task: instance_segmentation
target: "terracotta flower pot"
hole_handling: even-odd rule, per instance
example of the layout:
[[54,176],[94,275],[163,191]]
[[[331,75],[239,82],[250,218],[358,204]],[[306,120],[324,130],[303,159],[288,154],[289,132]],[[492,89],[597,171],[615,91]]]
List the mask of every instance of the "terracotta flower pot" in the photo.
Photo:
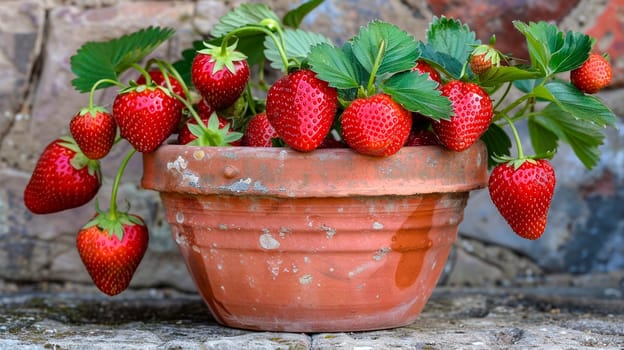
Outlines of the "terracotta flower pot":
[[303,332],[349,331],[390,328],[409,324],[414,321],[424,306],[437,282],[457,233],[470,190],[486,186],[487,169],[485,146],[480,143],[458,154],[439,147],[405,147],[392,157],[380,158],[360,155],[348,149],[327,149],[304,153],[282,148],[272,148],[163,146],[153,153],[144,155],[143,187],[159,191],[172,232],[198,289],[217,321],[227,326],[256,330]]

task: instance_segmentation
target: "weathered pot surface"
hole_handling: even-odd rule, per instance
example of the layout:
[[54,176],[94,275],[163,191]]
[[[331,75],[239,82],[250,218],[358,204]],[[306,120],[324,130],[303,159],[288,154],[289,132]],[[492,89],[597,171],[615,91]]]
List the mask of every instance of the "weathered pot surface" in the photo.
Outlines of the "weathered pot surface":
[[433,291],[456,236],[470,190],[483,187],[487,182],[487,162],[484,144],[478,143],[466,151],[458,153],[433,146],[404,148],[391,157],[379,158],[360,155],[348,149],[326,149],[302,153],[283,148],[199,147],[168,145],[144,156],[143,187],[159,191],[172,232],[200,293],[218,322],[228,326],[253,330],[307,332],[355,331],[397,327],[409,324],[415,320]]

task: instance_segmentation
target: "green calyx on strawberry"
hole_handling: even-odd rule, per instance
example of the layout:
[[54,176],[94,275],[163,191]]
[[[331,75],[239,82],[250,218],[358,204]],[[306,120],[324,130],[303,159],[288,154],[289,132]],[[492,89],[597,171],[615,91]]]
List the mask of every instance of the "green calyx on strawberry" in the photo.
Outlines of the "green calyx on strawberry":
[[247,85],[250,74],[249,67],[246,60],[246,56],[239,51],[235,51],[236,43],[228,47],[224,47],[216,46],[205,43],[206,48],[198,51],[193,60],[191,70],[192,83],[206,102],[215,109],[218,110],[231,106],[242,94]]
[[224,118],[217,115],[215,111],[209,117],[201,116],[200,123],[194,118],[189,119],[181,129],[178,135],[178,143],[182,144],[200,146],[222,146],[239,144],[243,134],[232,130],[228,121]]
[[138,151],[144,153],[152,152],[166,140],[176,129],[181,121],[183,105],[175,98],[169,94],[168,90],[160,86],[137,85],[123,90],[115,97],[112,111],[119,128],[121,137],[125,139]]
[[148,230],[142,218],[136,215],[119,212],[103,213],[98,211],[95,217],[79,230],[76,239],[76,246],[81,259],[94,284],[104,293],[110,296],[116,295],[127,289],[137,268],[147,249],[149,238]]
[[31,212],[37,214],[45,214],[54,213],[82,206],[94,198],[101,185],[101,177],[99,161],[90,159],[83,154],[78,146],[71,137],[62,137],[49,144],[41,154],[24,191],[24,203]]

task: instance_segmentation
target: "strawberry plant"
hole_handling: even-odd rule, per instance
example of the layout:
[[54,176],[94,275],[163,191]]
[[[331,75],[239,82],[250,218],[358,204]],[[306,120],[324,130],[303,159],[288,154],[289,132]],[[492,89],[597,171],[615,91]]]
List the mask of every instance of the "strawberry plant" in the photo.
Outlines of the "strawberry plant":
[[[282,18],[264,4],[243,4],[222,17],[206,40],[197,41],[174,63],[155,57],[154,50],[174,35],[172,28],[149,27],[109,41],[85,43],[70,60],[76,77],[71,83],[80,92],[89,94],[89,104],[70,122],[73,139],[64,137],[45,150],[26,189],[24,199],[28,208],[36,214],[52,213],[82,205],[94,197],[101,182],[97,162],[121,141],[131,146],[113,183],[113,193],[108,213],[97,209],[95,218],[79,231],[78,249],[95,283],[108,294],[116,294],[125,289],[147,246],[146,228],[141,217],[117,210],[116,192],[127,161],[136,153],[152,152],[166,142],[203,146],[289,147],[301,152],[313,152],[318,148],[346,147],[370,157],[390,157],[404,146],[446,147],[453,152],[462,152],[480,140],[487,146],[489,167],[493,168],[489,186],[492,201],[515,232],[526,239],[537,239],[544,232],[556,178],[549,161],[563,142],[569,145],[583,165],[591,169],[599,160],[605,127],[614,127],[616,119],[612,111],[594,94],[608,85],[612,75],[608,61],[594,51],[595,39],[581,32],[564,32],[551,23],[513,23],[527,41],[529,61],[518,60],[495,50],[495,40],[483,45],[469,26],[454,18],[434,17],[426,33],[410,33],[391,23],[374,19],[339,46],[321,34],[300,29],[303,17],[323,1],[313,0],[290,11]],[[92,103],[95,90],[118,88],[110,113]],[[125,260],[96,251],[100,240],[114,240],[120,256],[127,253],[132,257]],[[516,128],[521,122],[527,125],[530,145],[524,144]],[[277,79],[264,74],[267,69],[274,69]],[[137,242],[126,242],[130,231]],[[126,76],[139,77],[128,81],[121,80]],[[112,271],[125,270],[116,278]]]

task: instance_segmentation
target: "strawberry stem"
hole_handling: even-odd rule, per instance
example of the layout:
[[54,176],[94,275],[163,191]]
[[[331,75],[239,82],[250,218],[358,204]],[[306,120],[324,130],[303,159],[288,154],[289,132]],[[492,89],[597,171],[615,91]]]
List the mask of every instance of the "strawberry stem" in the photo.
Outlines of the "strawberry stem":
[[503,118],[508,122],[516,143],[518,152],[518,159],[523,160],[525,157],[522,146],[520,137],[518,132],[515,126],[513,121],[506,115],[503,115]]
[[147,67],[151,66],[150,62],[156,64],[163,75],[165,79],[168,88],[172,94],[174,94],[169,75],[172,75],[178,82],[182,88],[183,91],[189,102],[191,97],[190,91],[184,80],[179,73],[171,63],[163,60],[158,59],[154,59],[149,61]]
[[386,49],[386,44],[385,40],[381,40],[377,55],[375,59],[367,85],[366,92],[367,96],[373,95],[375,93],[374,88],[374,84],[376,77],[377,72],[381,64],[382,59]]
[[152,84],[152,81],[151,76],[150,76],[148,71],[138,64],[137,63],[133,63],[132,66],[134,68],[144,76],[146,81],[145,84],[145,85],[149,85],[148,86]]
[[95,92],[97,89],[97,87],[103,83],[107,83],[115,85],[121,87],[122,89],[127,87],[127,86],[116,80],[110,79],[99,79],[92,87],[89,96],[89,110],[92,110],[94,107],[94,96]]
[[114,179],[113,186],[111,193],[110,205],[109,212],[109,217],[112,221],[116,219],[118,214],[117,209],[116,202],[119,185],[123,174],[126,168],[129,161],[136,152],[136,149],[132,148],[126,155],[122,161]]
[[[278,22],[272,21],[271,24],[250,25],[238,28],[228,32],[223,39],[221,46],[221,51],[223,55],[227,54],[229,40],[237,34],[259,32],[266,34],[272,39],[276,46],[284,67],[284,73],[288,73],[289,60],[285,50],[285,42],[282,29],[279,24],[275,25]],[[280,38],[278,39],[273,32],[272,29],[276,30]],[[266,22],[264,21],[260,23]]]

